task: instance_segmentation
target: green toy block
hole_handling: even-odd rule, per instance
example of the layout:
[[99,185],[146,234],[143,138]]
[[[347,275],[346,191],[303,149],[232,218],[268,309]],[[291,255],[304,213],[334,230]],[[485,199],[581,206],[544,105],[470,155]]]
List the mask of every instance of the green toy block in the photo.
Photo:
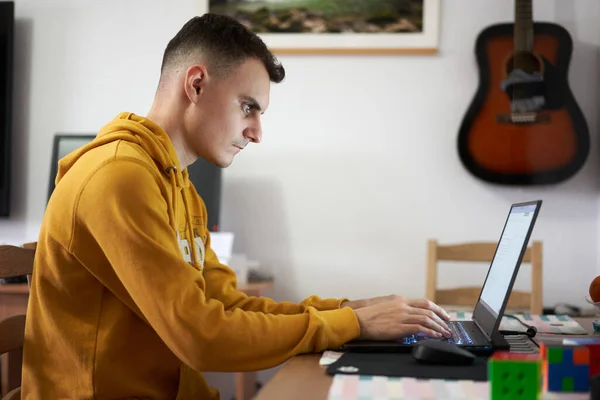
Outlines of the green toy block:
[[522,354],[506,352],[496,352],[488,361],[488,379],[490,382],[490,400],[539,400],[541,395],[542,377],[541,373],[542,365],[542,361],[539,354]]

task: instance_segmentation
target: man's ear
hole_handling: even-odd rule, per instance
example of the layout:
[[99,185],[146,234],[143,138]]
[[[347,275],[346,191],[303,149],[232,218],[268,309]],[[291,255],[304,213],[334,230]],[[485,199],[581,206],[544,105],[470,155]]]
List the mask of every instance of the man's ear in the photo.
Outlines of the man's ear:
[[202,94],[206,84],[208,77],[207,73],[206,68],[201,65],[196,65],[189,68],[186,75],[185,84],[185,89],[184,89],[189,100],[194,103],[198,101],[199,98]]

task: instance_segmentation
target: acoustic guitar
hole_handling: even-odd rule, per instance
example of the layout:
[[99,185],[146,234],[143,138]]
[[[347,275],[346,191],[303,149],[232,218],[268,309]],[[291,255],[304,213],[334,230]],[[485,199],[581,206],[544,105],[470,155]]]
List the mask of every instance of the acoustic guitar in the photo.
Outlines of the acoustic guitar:
[[584,117],[571,91],[568,81],[568,70],[572,52],[572,40],[568,31],[559,25],[552,23],[533,22],[532,0],[515,0],[515,22],[489,26],[478,35],[476,42],[476,59],[479,70],[479,83],[477,91],[463,119],[458,136],[458,150],[461,161],[466,169],[476,177],[488,182],[509,185],[530,185],[558,183],[571,177],[585,164],[590,148],[589,130]]

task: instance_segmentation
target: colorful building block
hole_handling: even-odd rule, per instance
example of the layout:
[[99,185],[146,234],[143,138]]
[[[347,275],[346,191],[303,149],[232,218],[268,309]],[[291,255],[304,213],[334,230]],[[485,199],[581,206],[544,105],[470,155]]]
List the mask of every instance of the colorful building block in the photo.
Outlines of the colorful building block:
[[580,345],[548,344],[540,344],[540,351],[542,362],[543,386],[545,391],[556,392],[588,392],[590,387],[590,351],[588,347]]
[[591,337],[579,338],[569,338],[563,340],[563,344],[567,345],[584,346],[588,348],[590,352],[589,373],[590,378],[596,375],[600,374],[600,337],[596,336]]
[[488,381],[490,381],[490,400],[536,400],[540,398],[542,383],[541,379],[542,359],[540,354],[527,354],[511,353],[507,351],[500,351],[493,354],[488,361]]
[[597,343],[584,344],[589,350],[590,354],[589,359],[589,374],[590,378],[596,375],[600,374],[600,344]]

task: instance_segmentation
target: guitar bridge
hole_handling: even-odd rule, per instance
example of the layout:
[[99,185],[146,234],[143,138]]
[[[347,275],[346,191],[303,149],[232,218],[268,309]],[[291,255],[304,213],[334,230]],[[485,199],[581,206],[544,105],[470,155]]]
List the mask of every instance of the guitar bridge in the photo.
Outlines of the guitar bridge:
[[521,125],[525,124],[548,123],[550,122],[550,115],[546,113],[530,112],[523,112],[521,113],[498,114],[496,118],[496,122],[503,124],[517,124]]

